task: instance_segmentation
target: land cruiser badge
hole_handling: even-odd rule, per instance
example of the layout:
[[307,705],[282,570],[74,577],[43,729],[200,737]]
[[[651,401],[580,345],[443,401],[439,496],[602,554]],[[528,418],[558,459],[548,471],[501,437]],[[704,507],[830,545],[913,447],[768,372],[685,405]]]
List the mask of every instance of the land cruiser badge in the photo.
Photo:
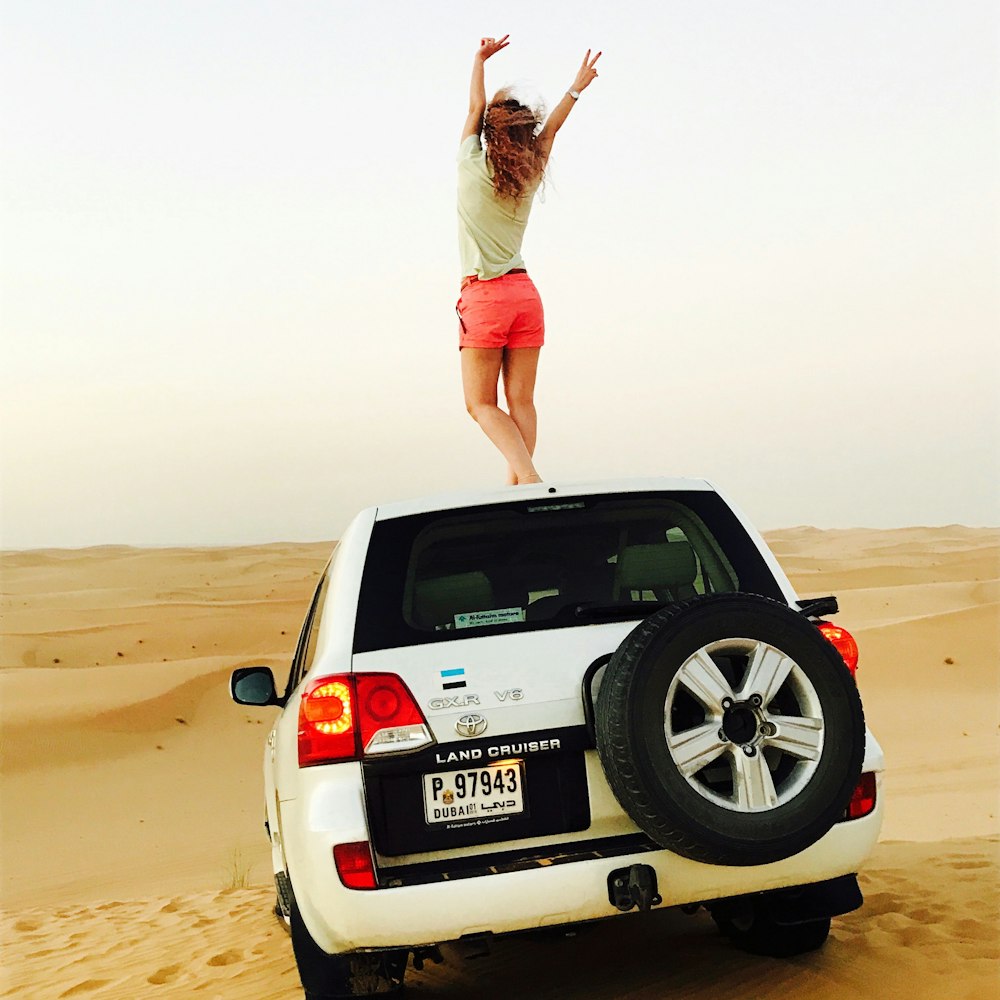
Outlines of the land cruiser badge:
[[487,720],[481,715],[477,713],[471,713],[463,716],[456,722],[455,727],[458,734],[465,737],[475,737],[481,735],[487,728]]

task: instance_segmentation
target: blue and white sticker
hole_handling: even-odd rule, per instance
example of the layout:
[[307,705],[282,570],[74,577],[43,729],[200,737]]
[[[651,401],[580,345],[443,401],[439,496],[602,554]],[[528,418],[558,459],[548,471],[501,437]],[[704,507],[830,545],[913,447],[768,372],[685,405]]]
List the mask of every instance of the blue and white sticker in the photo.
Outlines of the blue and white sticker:
[[464,668],[449,668],[440,670],[440,675],[443,689],[448,690],[466,687],[465,674]]

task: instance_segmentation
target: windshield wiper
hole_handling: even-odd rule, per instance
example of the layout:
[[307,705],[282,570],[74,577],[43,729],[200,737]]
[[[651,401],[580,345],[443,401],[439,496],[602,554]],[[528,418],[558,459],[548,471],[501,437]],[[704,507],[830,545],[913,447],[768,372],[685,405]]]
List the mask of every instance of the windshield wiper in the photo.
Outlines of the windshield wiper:
[[603,618],[612,620],[617,619],[644,618],[665,606],[669,602],[655,601],[638,601],[629,600],[623,601],[604,603],[594,601],[584,602],[577,605],[575,609],[575,616],[580,619]]

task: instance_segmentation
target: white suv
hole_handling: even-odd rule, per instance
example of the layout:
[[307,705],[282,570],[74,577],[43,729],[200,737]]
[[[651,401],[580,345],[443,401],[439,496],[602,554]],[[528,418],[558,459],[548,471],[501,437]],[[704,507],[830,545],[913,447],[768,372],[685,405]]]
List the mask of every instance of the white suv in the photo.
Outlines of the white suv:
[[865,724],[854,678],[858,650],[849,633],[821,619],[837,610],[834,597],[800,600],[761,537],[719,492],[705,480],[652,480],[533,486],[399,503],[361,511],[344,534],[316,590],[282,694],[267,667],[240,668],[232,676],[235,701],[283,708],[267,739],[264,764],[266,818],[278,896],[276,912],[288,923],[306,997],[314,1000],[392,990],[401,986],[407,961],[440,960],[439,943],[463,939],[486,947],[490,936],[597,920],[663,905],[707,908],[721,929],[744,949],[771,955],[792,955],[822,945],[833,917],[862,904],[855,874],[873,848],[880,828],[882,751]]

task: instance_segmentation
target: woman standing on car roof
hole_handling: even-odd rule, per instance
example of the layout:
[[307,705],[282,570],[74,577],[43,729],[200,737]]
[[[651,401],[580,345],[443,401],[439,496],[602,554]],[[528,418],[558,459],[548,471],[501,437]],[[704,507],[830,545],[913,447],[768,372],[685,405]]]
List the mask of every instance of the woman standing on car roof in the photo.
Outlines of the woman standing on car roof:
[[[459,241],[462,269],[461,296],[457,305],[463,386],[467,410],[507,460],[509,484],[537,483],[541,480],[532,462],[536,439],[536,413],[533,400],[537,364],[544,337],[543,309],[539,294],[524,266],[520,250],[534,195],[540,185],[554,139],[584,89],[597,77],[595,65],[600,55],[587,52],[572,85],[543,124],[540,112],[521,103],[502,88],[487,105],[484,80],[484,62],[509,44],[507,35],[500,39],[482,38],[474,59],[469,108],[458,156]],[[502,373],[508,413],[498,406],[498,383]]]

